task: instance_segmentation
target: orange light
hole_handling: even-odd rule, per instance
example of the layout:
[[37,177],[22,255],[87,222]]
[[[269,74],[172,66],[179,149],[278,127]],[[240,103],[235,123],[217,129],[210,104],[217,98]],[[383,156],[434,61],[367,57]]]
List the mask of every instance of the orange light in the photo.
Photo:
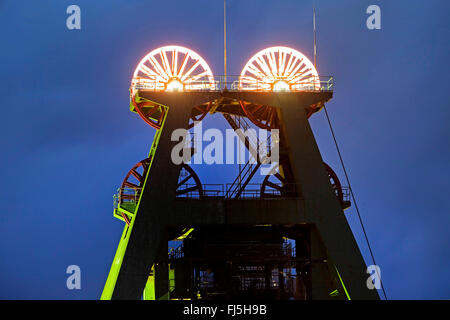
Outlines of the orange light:
[[273,86],[273,91],[281,92],[285,91],[290,91],[290,86],[287,82],[283,80],[278,80],[280,81],[276,81]]
[[132,90],[139,89],[143,90],[170,91],[197,90],[210,90],[215,89],[215,83],[213,75],[210,68],[204,59],[198,54],[192,50],[181,46],[170,45],[155,49],[149,53],[140,61],[135,70],[131,84]]
[[176,78],[169,80],[166,87],[166,91],[183,91],[183,84],[179,79]]
[[320,82],[318,74],[314,66],[308,58],[298,51],[291,48],[278,46],[264,49],[255,54],[247,63],[242,70],[239,81],[239,86],[240,90],[262,91],[291,91],[316,90],[320,88]]

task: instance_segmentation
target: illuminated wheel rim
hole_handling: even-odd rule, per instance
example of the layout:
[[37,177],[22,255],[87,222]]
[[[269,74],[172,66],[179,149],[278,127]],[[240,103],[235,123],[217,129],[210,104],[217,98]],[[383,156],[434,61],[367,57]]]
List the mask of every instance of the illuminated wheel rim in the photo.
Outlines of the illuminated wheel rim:
[[[127,202],[132,205],[137,205],[140,196],[150,161],[150,157],[135,164],[125,177],[119,190],[119,206],[120,206],[126,209]],[[130,219],[125,213],[121,212],[121,214],[125,222],[129,225],[130,223]]]
[[[125,207],[127,203],[134,205],[138,203],[149,167],[151,158],[147,158],[134,165],[130,171],[128,172],[123,181],[119,190],[119,205],[126,210],[129,209]],[[182,164],[179,178],[177,186],[176,195],[182,197],[187,197],[202,198],[204,194],[202,185],[198,176],[192,168],[186,164]],[[129,225],[131,221],[129,216],[123,212],[120,213],[125,222]]]
[[[120,205],[127,201],[137,202],[140,196],[149,165],[150,161],[150,157],[135,164],[126,176],[122,183],[119,194],[119,203]],[[186,164],[183,163],[181,167],[176,193],[179,196],[194,192],[198,194],[199,198],[203,196],[203,188],[200,180],[198,176],[192,168]]]
[[240,90],[262,91],[295,91],[320,90],[320,82],[318,74],[314,66],[309,59],[297,50],[291,48],[278,46],[264,49],[255,54],[247,63],[242,70],[239,81],[239,86]]
[[171,45],[158,48],[147,54],[139,63],[134,72],[132,82],[132,88],[137,89],[161,91],[207,90],[215,89],[215,84],[213,75],[210,68],[204,59],[198,54],[192,50],[184,47]]

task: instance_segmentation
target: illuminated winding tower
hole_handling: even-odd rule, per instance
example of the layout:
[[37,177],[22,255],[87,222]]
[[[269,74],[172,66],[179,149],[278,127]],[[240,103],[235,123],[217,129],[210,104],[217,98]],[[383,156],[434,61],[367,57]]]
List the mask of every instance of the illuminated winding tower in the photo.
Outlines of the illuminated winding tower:
[[[130,109],[141,117],[156,132],[148,157],[135,164],[125,177],[115,197],[114,216],[126,223],[102,295],[101,299],[218,299],[239,298],[295,300],[316,299],[379,299],[377,292],[366,287],[366,266],[343,211],[350,206],[348,190],[341,185],[335,173],[323,160],[308,121],[333,96],[333,81],[331,77],[319,77],[314,65],[300,52],[286,47],[271,47],[258,52],[247,63],[239,76],[214,76],[204,59],[192,50],[178,46],[165,46],[152,51],[142,59],[135,70],[130,89]],[[202,181],[189,162],[198,152],[195,128],[209,115],[222,116],[236,135],[236,141],[255,157],[240,165],[237,177],[230,177],[228,183],[216,184],[212,181]],[[183,163],[174,163],[172,152],[181,140],[172,141],[172,132],[181,128],[193,133],[182,149]],[[247,134],[260,129],[268,133],[266,140]],[[270,170],[263,176],[260,171],[268,166]],[[276,149],[278,161],[272,161]]]

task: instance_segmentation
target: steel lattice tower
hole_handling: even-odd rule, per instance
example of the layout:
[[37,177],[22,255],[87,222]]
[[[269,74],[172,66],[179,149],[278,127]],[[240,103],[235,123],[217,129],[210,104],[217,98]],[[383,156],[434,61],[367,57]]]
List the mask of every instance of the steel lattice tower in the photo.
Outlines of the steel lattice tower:
[[[250,59],[239,76],[214,77],[208,65],[197,53],[183,47],[167,46],[153,51],[143,58],[135,71],[130,90],[130,110],[137,113],[156,131],[148,158],[137,163],[126,176],[116,198],[114,215],[126,223],[101,299],[180,299],[211,299],[241,297],[280,299],[379,299],[377,292],[366,287],[366,266],[343,211],[350,206],[345,189],[332,169],[323,161],[308,120],[333,97],[332,77],[321,78],[308,59],[296,50],[284,47],[274,47],[263,50]],[[265,177],[256,190],[251,182],[264,160],[245,165],[234,182],[221,189],[212,189],[202,182],[189,164],[174,164],[170,154],[178,142],[171,140],[172,131],[181,128],[190,129],[209,114],[220,113],[236,133],[250,124],[265,130],[279,129],[279,171]],[[257,148],[248,137],[238,135],[247,149]],[[168,243],[172,240],[183,241],[182,245],[169,251]],[[190,158],[196,151],[195,147],[185,149]]]

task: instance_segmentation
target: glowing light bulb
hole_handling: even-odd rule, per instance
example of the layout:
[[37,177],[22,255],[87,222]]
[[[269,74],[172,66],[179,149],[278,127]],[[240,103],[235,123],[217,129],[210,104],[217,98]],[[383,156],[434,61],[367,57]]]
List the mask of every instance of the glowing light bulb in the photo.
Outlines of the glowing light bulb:
[[167,83],[166,90],[167,91],[183,91],[183,84],[180,80],[176,79],[172,79]]
[[273,91],[281,92],[284,91],[290,91],[290,87],[288,83],[287,82],[283,80],[278,80],[280,81],[275,82],[273,86]]

